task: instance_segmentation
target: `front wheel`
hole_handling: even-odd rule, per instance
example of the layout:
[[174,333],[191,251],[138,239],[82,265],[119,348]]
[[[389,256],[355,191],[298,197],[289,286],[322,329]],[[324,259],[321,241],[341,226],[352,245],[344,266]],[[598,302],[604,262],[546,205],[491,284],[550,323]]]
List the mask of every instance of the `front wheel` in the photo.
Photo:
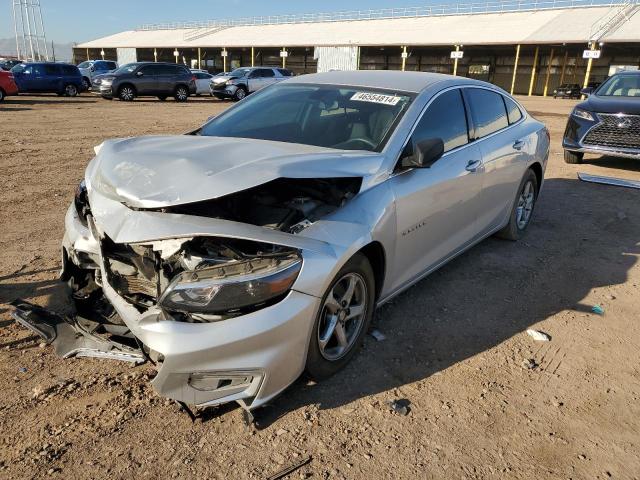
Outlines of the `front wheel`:
[[174,97],[177,102],[185,102],[187,101],[189,96],[189,92],[186,87],[182,86],[178,86],[175,91]]
[[524,234],[530,222],[538,195],[538,191],[539,187],[536,175],[530,168],[522,180],[518,190],[517,196],[513,206],[507,226],[498,232],[497,235],[502,238],[515,241],[520,239]]
[[356,254],[342,268],[335,277],[324,296],[311,335],[306,364],[306,372],[315,380],[326,379],[340,370],[348,363],[358,350],[369,326],[373,314],[375,299],[375,282],[372,268],[367,258],[361,254]]
[[78,90],[76,86],[72,84],[69,84],[65,86],[64,91],[64,95],[70,97],[74,97],[78,95]]
[[119,91],[118,96],[121,101],[133,101],[135,97],[135,91],[132,86],[126,85],[122,87],[121,87]]
[[239,101],[245,98],[247,94],[247,92],[244,87],[239,87],[236,91],[233,97],[235,101]]
[[564,157],[565,163],[570,164],[580,164],[582,163],[584,154],[581,152],[575,152],[568,150],[564,150]]

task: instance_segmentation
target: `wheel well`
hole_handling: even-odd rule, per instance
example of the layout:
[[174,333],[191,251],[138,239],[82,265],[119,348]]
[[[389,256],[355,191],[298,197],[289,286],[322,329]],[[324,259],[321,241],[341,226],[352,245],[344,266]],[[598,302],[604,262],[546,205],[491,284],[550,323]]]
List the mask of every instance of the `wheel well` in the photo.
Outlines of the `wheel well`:
[[81,77],[89,83],[89,85],[91,85],[91,81],[89,77],[85,76]]
[[538,189],[540,189],[543,178],[543,172],[542,167],[539,162],[538,164],[537,162],[532,164],[530,168],[534,173],[536,176],[537,181]]
[[376,295],[376,300],[379,300],[384,281],[386,268],[386,259],[384,249],[380,242],[375,241],[362,248],[359,252],[365,255],[368,259],[374,273]]
[[174,92],[177,91],[178,88],[183,87],[187,89],[188,92],[189,90],[189,89],[188,85],[184,84],[177,84],[174,89]]

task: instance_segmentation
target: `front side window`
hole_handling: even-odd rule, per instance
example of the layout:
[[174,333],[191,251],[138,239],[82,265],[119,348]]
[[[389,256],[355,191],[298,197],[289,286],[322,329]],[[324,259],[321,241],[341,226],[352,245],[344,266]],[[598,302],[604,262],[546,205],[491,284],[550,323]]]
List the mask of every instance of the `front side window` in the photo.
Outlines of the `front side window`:
[[262,69],[260,72],[260,76],[266,78],[274,77],[275,75],[274,71],[271,69]]
[[603,96],[640,97],[640,75],[615,75],[610,78],[596,91],[596,96]]
[[59,67],[55,65],[45,65],[44,68],[45,71],[47,76],[56,76],[60,74],[59,69]]
[[139,64],[131,63],[130,64],[126,64],[117,69],[114,73],[131,73],[135,71]]
[[234,107],[203,126],[199,133],[206,136],[233,137],[258,139],[348,150],[380,151],[412,100],[412,95],[402,92],[372,90],[365,88],[324,85],[288,85],[276,84],[249,97]]
[[247,75],[251,70],[250,68],[238,68],[234,70],[229,74],[231,77],[241,78]]
[[445,152],[466,144],[469,140],[468,133],[468,127],[465,109],[462,98],[461,93],[459,89],[454,89],[443,93],[437,97],[428,107],[426,111],[418,123],[413,134],[413,140],[417,142],[428,139],[441,138],[444,144],[444,148]]
[[477,88],[470,88],[465,91],[469,100],[475,128],[475,139],[481,138],[504,128],[509,124],[505,107],[503,96],[498,93],[489,90]]

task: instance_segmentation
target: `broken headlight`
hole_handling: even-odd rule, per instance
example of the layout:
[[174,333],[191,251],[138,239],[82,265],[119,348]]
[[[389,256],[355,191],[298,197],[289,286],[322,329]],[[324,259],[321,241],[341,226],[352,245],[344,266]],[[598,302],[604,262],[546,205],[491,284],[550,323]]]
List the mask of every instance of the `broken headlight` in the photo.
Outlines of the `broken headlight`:
[[79,184],[76,190],[74,197],[74,203],[76,211],[79,217],[84,221],[86,221],[86,218],[90,211],[87,188],[84,179]]
[[215,314],[237,311],[266,304],[283,296],[290,290],[300,271],[302,264],[301,258],[296,254],[283,257],[270,257],[256,258],[183,272],[173,279],[159,300],[159,305],[167,310],[190,313]]

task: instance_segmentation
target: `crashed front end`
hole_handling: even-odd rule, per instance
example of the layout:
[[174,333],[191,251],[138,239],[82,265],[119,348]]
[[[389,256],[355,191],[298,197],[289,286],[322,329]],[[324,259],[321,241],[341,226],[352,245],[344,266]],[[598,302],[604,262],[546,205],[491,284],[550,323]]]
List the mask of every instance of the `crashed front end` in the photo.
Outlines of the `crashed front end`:
[[[84,356],[154,363],[158,369],[152,384],[159,394],[189,405],[210,406],[237,400],[247,410],[266,403],[292,383],[304,369],[308,343],[323,291],[316,280],[330,275],[336,265],[336,252],[328,243],[296,234],[356,194],[361,179],[277,180],[215,200],[161,208],[139,208],[130,206],[105,189],[91,185],[97,181],[90,164],[85,184],[81,184],[65,218],[61,279],[68,284],[78,315],[65,319],[23,302],[16,303],[15,318],[53,344],[61,357]],[[334,199],[325,187],[339,192]]]

